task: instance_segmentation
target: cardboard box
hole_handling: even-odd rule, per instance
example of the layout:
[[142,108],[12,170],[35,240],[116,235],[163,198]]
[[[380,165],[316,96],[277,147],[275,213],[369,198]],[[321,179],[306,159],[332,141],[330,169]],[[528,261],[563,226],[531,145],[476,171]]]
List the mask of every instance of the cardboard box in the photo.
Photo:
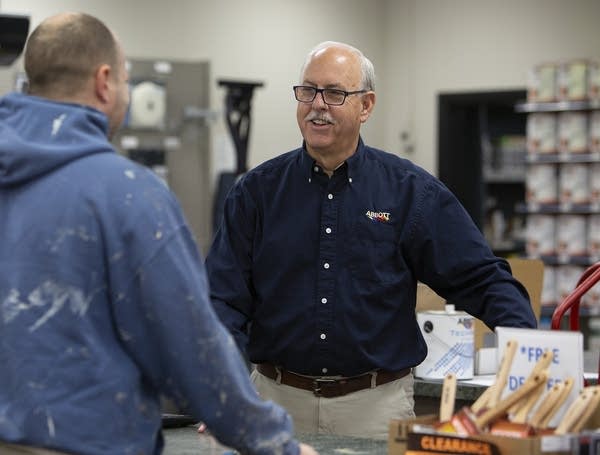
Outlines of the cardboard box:
[[420,424],[427,425],[435,423],[437,419],[437,415],[429,414],[410,419],[399,420],[395,419],[390,421],[388,437],[388,455],[405,455],[407,447],[408,434],[413,431],[413,427]]
[[[403,455],[435,453],[486,455],[497,453],[501,455],[514,455],[518,454],[537,455],[567,455],[571,453],[571,446],[578,443],[578,438],[571,436],[559,436],[553,435],[537,437],[515,438],[486,434],[482,434],[463,439],[465,442],[461,450],[440,452],[432,449],[439,447],[448,447],[457,446],[461,449],[460,445],[451,443],[444,440],[445,434],[435,435],[414,431],[421,425],[431,425],[436,423],[436,415],[426,415],[414,419],[400,420],[392,420],[389,427],[388,444],[388,455]],[[428,435],[428,446],[425,450],[419,445],[424,435]],[[438,436],[441,440],[432,440],[431,436]],[[490,443],[491,445],[477,444],[477,442]],[[447,435],[449,440],[454,435]]]

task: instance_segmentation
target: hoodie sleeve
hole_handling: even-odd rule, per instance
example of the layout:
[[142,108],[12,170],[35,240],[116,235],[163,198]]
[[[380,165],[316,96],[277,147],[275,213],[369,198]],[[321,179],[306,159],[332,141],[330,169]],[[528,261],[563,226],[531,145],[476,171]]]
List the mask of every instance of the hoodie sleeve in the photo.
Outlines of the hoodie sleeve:
[[122,228],[128,254],[135,265],[135,272],[128,285],[126,291],[115,297],[114,313],[119,332],[123,335],[125,348],[141,370],[144,381],[171,398],[182,408],[204,422],[217,439],[226,445],[249,454],[299,454],[298,442],[294,439],[291,417],[277,404],[260,399],[249,378],[247,370],[233,339],[219,321],[209,301],[208,285],[203,262],[177,203],[165,190],[160,189],[145,198],[153,201],[144,209],[136,209],[137,224]]

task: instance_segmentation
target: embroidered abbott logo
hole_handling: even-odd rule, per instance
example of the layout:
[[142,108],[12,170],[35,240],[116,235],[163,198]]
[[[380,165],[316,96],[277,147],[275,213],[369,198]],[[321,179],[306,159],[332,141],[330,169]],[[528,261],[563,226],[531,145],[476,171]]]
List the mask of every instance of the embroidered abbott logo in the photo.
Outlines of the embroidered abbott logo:
[[366,212],[366,216],[371,220],[374,222],[387,223],[390,221],[390,213],[388,212],[380,212],[370,211],[370,210]]

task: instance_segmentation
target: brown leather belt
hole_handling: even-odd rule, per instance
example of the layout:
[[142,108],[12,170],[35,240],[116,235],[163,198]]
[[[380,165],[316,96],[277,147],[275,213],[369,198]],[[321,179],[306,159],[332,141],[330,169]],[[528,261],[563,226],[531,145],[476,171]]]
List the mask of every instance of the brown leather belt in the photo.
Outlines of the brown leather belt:
[[282,384],[314,392],[315,396],[327,398],[331,398],[345,395],[357,391],[382,385],[401,378],[409,374],[412,369],[406,369],[396,372],[391,372],[379,370],[357,376],[337,379],[321,378],[315,378],[299,375],[276,367],[270,364],[263,363],[257,365],[258,372],[265,376]]

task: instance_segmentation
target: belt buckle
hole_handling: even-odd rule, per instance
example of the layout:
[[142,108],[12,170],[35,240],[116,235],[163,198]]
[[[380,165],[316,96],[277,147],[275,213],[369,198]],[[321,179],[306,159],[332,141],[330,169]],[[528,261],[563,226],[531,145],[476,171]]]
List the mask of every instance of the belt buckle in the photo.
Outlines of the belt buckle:
[[313,392],[316,397],[321,397],[323,396],[322,391],[322,387],[326,387],[327,385],[331,385],[336,383],[337,381],[334,379],[317,378],[313,380]]

